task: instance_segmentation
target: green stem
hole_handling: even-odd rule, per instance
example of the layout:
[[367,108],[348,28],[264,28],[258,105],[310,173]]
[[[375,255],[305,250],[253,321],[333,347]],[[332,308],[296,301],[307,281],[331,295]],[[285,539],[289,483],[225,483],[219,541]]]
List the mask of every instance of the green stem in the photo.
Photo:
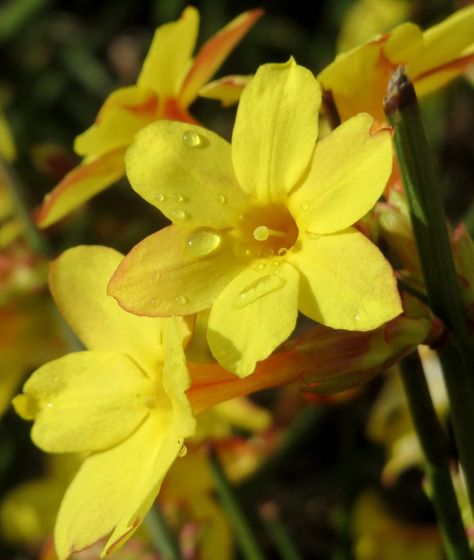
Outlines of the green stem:
[[385,102],[385,112],[395,131],[394,142],[401,174],[409,205],[410,215],[415,236],[430,304],[435,314],[443,320],[450,333],[440,351],[446,385],[449,395],[455,436],[465,473],[472,509],[474,513],[474,446],[472,442],[472,428],[474,421],[474,347],[467,322],[456,273],[443,207],[441,192],[422,122],[414,89],[403,68],[399,67],[392,77]]
[[159,506],[156,503],[149,511],[146,516],[144,522],[154,546],[159,553],[162,560],[182,560],[182,558],[177,541],[173,534],[170,530],[163,515]]
[[400,363],[401,376],[415,429],[424,455],[425,471],[429,483],[431,498],[437,517],[440,531],[448,560],[472,560],[471,554],[466,533],[459,508],[450,472],[448,448],[444,433],[436,415],[426,379],[419,356],[416,352],[403,359]]
[[15,213],[19,220],[22,226],[23,232],[28,243],[32,250],[46,257],[50,257],[52,252],[47,241],[38,229],[35,224],[30,213],[26,199],[25,190],[14,169],[10,164],[0,157],[0,176],[3,176],[9,193],[11,197]]
[[246,560],[264,560],[264,557],[252,532],[249,524],[236,498],[225,473],[216,454],[211,451],[209,460],[215,487],[236,537],[240,549]]
[[261,506],[260,515],[267,532],[273,543],[279,555],[282,560],[302,560],[302,556],[299,553],[285,526],[280,520],[278,508],[274,503],[269,502]]

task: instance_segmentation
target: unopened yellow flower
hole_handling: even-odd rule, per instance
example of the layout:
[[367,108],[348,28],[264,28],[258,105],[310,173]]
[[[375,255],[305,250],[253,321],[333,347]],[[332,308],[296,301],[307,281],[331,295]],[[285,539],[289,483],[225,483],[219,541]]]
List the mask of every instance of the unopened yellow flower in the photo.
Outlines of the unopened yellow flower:
[[41,227],[49,226],[122,177],[124,173],[124,154],[135,133],[149,123],[161,119],[170,119],[188,122],[196,122],[187,109],[198,95],[200,89],[212,76],[235,46],[262,15],[262,11],[258,9],[245,12],[232,21],[218,33],[205,43],[193,59],[192,54],[196,43],[199,24],[199,12],[191,6],[184,10],[179,20],[159,27],[156,32],[136,85],[118,89],[108,97],[99,112],[95,124],[76,138],[74,147],[76,152],[84,158],[82,163],[68,174],[45,199],[36,219]]
[[139,243],[123,261],[109,284],[109,291],[125,309],[137,314],[153,316],[186,315],[210,308],[207,336],[212,353],[225,368],[242,376],[252,373],[257,361],[265,358],[292,333],[299,309],[310,318],[337,329],[371,330],[402,312],[393,272],[381,253],[369,240],[351,226],[373,206],[382,192],[392,167],[391,136],[387,129],[371,135],[372,118],[365,113],[354,117],[316,145],[320,89],[311,73],[291,60],[284,64],[264,64],[242,93],[231,145],[220,137],[200,127],[169,121],[156,122],[140,132],[127,154],[127,172],[133,188],[175,223]]
[[51,267],[50,283],[53,294],[64,315],[89,350],[66,355],[39,368],[24,385],[24,394],[15,397],[14,405],[22,417],[35,420],[32,432],[32,440],[44,450],[50,452],[83,452],[89,454],[68,489],[61,505],[55,529],[56,549],[61,560],[109,535],[104,554],[121,545],[136,529],[156,497],[165,474],[180,452],[184,439],[194,431],[195,420],[185,393],[190,384],[182,343],[190,335],[185,321],[177,318],[163,320],[133,316],[123,311],[112,298],[106,297],[106,288],[109,277],[120,261],[122,255],[108,248],[82,246],[67,251]]
[[398,65],[405,65],[409,77],[413,82],[418,96],[427,94],[441,87],[461,74],[474,60],[474,6],[471,5],[457,12],[439,24],[423,32],[413,23],[403,23],[392,31],[354,49],[340,55],[319,74],[318,78],[324,89],[331,91],[340,117],[344,120],[362,111],[370,113],[380,123],[384,122],[383,101],[386,94],[388,80]]

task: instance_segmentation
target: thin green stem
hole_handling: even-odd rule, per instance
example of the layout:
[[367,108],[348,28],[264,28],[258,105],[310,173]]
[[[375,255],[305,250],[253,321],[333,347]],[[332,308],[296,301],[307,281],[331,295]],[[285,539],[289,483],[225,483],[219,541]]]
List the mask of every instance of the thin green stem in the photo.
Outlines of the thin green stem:
[[449,395],[455,436],[466,477],[472,509],[474,513],[474,446],[472,442],[472,427],[474,423],[474,347],[463,305],[445,218],[440,187],[433,163],[433,159],[425,134],[414,89],[403,68],[399,67],[392,77],[385,102],[385,112],[395,131],[394,142],[401,174],[409,205],[410,215],[422,266],[430,305],[436,315],[443,320],[449,331],[446,341],[440,351],[446,385]]
[[149,511],[146,516],[144,522],[154,546],[159,553],[162,560],[182,560],[182,558],[177,541],[175,537],[169,528],[159,506],[156,503]]
[[281,560],[303,560],[285,526],[280,519],[278,508],[274,503],[268,502],[261,507],[260,516],[264,524],[265,528],[277,551]]
[[240,549],[246,560],[264,560],[264,556],[259,547],[256,539],[253,534],[249,524],[238,502],[220,462],[216,454],[211,452],[209,457],[209,461],[213,477],[215,488],[235,534]]
[[403,359],[400,363],[401,376],[415,429],[424,455],[425,471],[429,483],[431,499],[437,516],[440,531],[448,560],[473,560],[456,496],[450,470],[448,449],[445,435],[436,415],[426,379],[419,356],[416,352]]
[[28,243],[32,250],[46,257],[50,257],[52,252],[46,239],[38,229],[33,220],[26,199],[25,190],[13,167],[0,156],[0,176],[3,176],[6,186],[11,197],[15,213],[21,223],[24,235]]

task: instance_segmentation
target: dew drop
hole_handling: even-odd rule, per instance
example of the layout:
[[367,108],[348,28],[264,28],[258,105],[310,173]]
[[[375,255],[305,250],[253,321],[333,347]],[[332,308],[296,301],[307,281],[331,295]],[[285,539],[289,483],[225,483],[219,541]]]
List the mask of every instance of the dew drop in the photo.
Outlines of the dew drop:
[[222,204],[226,204],[227,200],[227,198],[224,194],[220,193],[215,195],[217,196],[215,197],[217,201],[218,202]]
[[309,206],[309,203],[305,201],[304,201],[302,202],[301,202],[300,206],[301,210],[305,211],[308,210]]
[[187,453],[187,449],[186,445],[182,445],[178,453],[178,457],[181,458],[185,457]]
[[179,209],[175,210],[171,213],[171,214],[174,219],[178,221],[183,221],[187,219],[188,218],[188,214],[184,211]]
[[154,281],[159,280],[161,277],[161,272],[159,271],[153,271],[150,276],[151,280]]
[[259,262],[253,265],[254,270],[258,271],[262,271],[265,267],[265,263]]
[[188,303],[189,301],[189,299],[183,295],[180,295],[175,298],[175,302],[180,305],[184,305]]
[[242,308],[252,303],[258,299],[281,288],[287,282],[283,278],[275,274],[270,274],[256,280],[247,286],[244,290],[240,291],[234,299],[233,302],[234,307],[238,308]]
[[354,316],[354,320],[357,322],[360,321],[361,317],[361,316],[360,312],[356,312]]
[[287,254],[288,250],[288,249],[283,247],[279,249],[277,254],[279,255],[277,256],[283,256]]
[[177,202],[182,203],[186,202],[188,201],[187,197],[182,194],[179,193],[175,193],[173,196],[173,197]]
[[311,232],[308,233],[308,238],[312,240],[314,240],[318,238],[319,236],[318,234]]
[[166,200],[166,196],[162,193],[160,193],[155,196],[155,200],[158,202],[164,202]]
[[183,141],[186,146],[190,148],[196,148],[202,145],[202,139],[201,137],[197,132],[193,131],[186,131],[183,135]]
[[156,306],[160,304],[161,302],[161,300],[157,298],[152,298],[150,301],[151,305]]
[[52,402],[48,402],[46,406],[47,408],[51,409],[53,407],[53,403]]
[[213,305],[213,304],[215,300],[214,298],[206,298],[205,303],[210,306]]
[[192,256],[199,257],[203,257],[212,253],[218,249],[222,242],[222,238],[220,234],[210,229],[203,228],[194,231],[188,238],[186,242],[186,249]]

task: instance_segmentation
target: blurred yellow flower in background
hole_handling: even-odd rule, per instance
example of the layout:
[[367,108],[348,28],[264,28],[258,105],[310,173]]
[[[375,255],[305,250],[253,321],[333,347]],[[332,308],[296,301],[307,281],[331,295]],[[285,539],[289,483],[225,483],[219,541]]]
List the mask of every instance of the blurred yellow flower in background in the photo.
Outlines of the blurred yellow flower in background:
[[75,152],[84,158],[81,164],[66,175],[53,191],[46,196],[37,216],[37,222],[42,228],[51,225],[122,177],[124,173],[124,154],[135,133],[149,123],[161,119],[170,119],[188,122],[196,122],[187,109],[198,95],[200,89],[218,69],[228,55],[264,12],[258,9],[245,12],[236,18],[203,45],[193,59],[192,54],[196,43],[199,24],[199,14],[196,8],[189,6],[183,12],[179,20],[161,26],[157,29],[151,46],[135,85],[118,89],[107,98],[97,116],[95,123],[75,139]]
[[423,33],[417,25],[408,22],[400,25],[387,34],[379,36],[366,43],[340,55],[317,76],[324,89],[331,92],[341,120],[345,120],[358,113],[364,111],[373,115],[379,126],[385,121],[383,102],[391,75],[398,65],[405,65],[409,77],[413,82],[418,96],[425,95],[441,87],[464,72],[474,60],[474,5],[460,10]]

